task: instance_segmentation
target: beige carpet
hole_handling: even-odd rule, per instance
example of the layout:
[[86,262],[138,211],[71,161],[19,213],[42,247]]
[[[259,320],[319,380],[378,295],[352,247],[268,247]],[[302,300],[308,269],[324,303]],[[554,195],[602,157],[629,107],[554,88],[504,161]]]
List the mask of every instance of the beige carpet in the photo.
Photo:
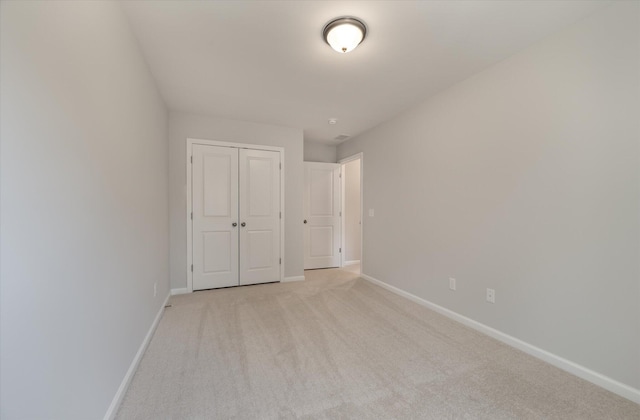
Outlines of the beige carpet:
[[306,272],[307,281],[216,290],[173,297],[131,384],[118,414],[119,419],[333,418],[382,419],[402,418],[437,419],[640,419],[640,406],[597,387],[361,279],[348,270],[317,270]]

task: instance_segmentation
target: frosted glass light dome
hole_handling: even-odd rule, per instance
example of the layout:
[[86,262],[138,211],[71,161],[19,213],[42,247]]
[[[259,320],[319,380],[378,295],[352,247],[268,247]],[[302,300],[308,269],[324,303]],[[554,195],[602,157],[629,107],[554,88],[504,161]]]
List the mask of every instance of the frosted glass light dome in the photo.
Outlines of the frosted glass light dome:
[[326,25],[323,31],[323,35],[326,42],[336,51],[340,53],[346,53],[356,48],[362,41],[366,34],[366,28],[363,22],[355,18],[347,17],[333,20]]

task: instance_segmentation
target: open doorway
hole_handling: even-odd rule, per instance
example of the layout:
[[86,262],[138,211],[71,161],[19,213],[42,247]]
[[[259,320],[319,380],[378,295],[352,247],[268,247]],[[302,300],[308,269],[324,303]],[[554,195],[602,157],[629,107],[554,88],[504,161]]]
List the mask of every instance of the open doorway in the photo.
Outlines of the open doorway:
[[362,216],[363,196],[362,180],[363,170],[362,153],[360,153],[340,160],[342,177],[342,201],[342,242],[343,246],[342,259],[342,264],[343,269],[356,272],[359,274],[362,272],[363,252],[363,244],[362,240],[363,236]]

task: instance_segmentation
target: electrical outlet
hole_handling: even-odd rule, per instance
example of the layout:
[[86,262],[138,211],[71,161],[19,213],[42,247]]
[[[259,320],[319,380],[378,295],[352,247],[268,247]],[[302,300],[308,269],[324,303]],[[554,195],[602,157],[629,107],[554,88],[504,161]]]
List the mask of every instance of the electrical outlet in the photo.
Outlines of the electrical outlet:
[[454,278],[449,278],[449,288],[454,291],[456,290],[456,279]]
[[158,282],[154,283],[154,297],[158,296],[157,295],[157,283]]
[[493,289],[487,288],[486,291],[486,301],[491,303],[495,303],[495,290]]

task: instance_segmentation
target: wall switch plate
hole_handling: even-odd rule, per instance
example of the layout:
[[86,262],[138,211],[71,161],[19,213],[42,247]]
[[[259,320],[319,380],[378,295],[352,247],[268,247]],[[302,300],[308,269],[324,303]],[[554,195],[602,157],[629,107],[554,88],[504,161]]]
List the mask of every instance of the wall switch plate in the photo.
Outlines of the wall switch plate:
[[493,289],[487,288],[486,291],[486,301],[491,303],[495,303],[495,290]]
[[456,290],[456,279],[454,278],[449,278],[449,288],[454,291]]
[[374,209],[369,209],[369,215],[370,217],[374,217]]

